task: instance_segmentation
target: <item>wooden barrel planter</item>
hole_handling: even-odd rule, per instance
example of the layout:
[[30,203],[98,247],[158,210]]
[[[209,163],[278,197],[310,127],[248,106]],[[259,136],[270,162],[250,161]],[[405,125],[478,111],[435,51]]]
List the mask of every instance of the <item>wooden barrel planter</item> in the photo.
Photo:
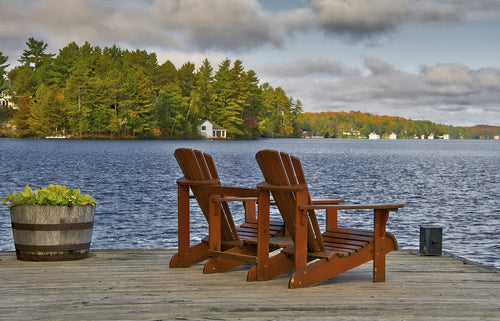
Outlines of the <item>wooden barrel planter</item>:
[[88,257],[91,240],[95,209],[93,205],[75,206],[70,207],[64,206],[17,205],[10,208],[13,237],[16,251],[17,259],[28,261],[47,261],[74,260]]

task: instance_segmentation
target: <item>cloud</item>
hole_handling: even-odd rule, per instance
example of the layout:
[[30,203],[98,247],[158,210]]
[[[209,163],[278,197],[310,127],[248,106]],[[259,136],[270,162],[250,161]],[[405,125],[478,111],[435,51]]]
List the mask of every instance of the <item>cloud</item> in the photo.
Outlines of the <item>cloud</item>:
[[178,50],[228,50],[235,53],[267,46],[282,46],[289,36],[304,30],[322,30],[329,35],[347,35],[353,38],[368,37],[396,30],[399,26],[410,23],[449,22],[462,21],[467,12],[476,13],[491,9],[496,2],[488,0],[475,5],[473,1],[389,0],[312,0],[304,2],[304,6],[276,12],[265,10],[257,0],[153,0],[146,1],[130,0],[3,0],[0,4],[2,15],[0,22],[0,38],[17,39],[21,45],[30,36],[36,36],[59,48],[72,41],[98,43],[102,45],[125,44],[134,47],[154,46]]
[[[318,29],[323,30],[328,35],[341,35],[348,36],[353,39],[372,36],[394,31],[401,26],[407,24],[450,23],[462,21],[466,16],[466,9],[471,9],[472,7],[459,6],[452,2],[446,2],[426,0],[415,1],[411,0],[345,0],[341,1],[323,0],[310,0],[308,7],[296,9],[281,13],[279,17],[282,23],[289,29],[289,33],[299,30]],[[475,6],[476,11],[484,8]]]
[[279,25],[274,23],[270,15],[264,12],[256,0],[219,0],[215,1],[199,0],[185,0],[181,1],[157,1],[154,19],[166,31],[181,34],[190,44],[199,48],[238,49],[245,49],[254,48],[269,43],[276,45],[281,44],[282,38]]
[[[418,71],[414,73],[399,70],[389,63],[374,57],[364,57],[364,70],[353,70],[343,73],[335,73],[329,77],[319,78],[312,71],[308,76],[304,73],[299,76],[283,73],[276,75],[264,73],[265,77],[272,78],[271,84],[280,84],[291,96],[300,98],[306,111],[320,111],[359,110],[376,114],[396,115],[413,119],[424,119],[446,124],[463,125],[473,125],[481,123],[500,125],[500,68],[485,68],[473,69],[461,64],[450,64],[422,65]],[[299,69],[301,62],[308,59],[300,58],[288,63],[289,67]],[[339,70],[347,70],[340,63]],[[279,65],[280,69],[287,70],[283,64]]]
[[298,78],[311,76],[320,77],[320,76],[327,77],[335,77],[349,74],[358,71],[349,68],[337,60],[333,60],[321,55],[309,55],[307,56],[301,56],[296,60],[285,62],[279,62],[267,63],[259,67],[266,72],[265,73],[274,75],[276,77],[294,77]]
[[87,41],[109,45],[121,43],[136,47],[155,46],[172,49],[199,50],[213,49],[239,51],[255,48],[268,44],[279,46],[283,42],[282,29],[272,18],[270,14],[264,11],[256,0],[183,0],[179,1],[167,0],[145,1],[127,0],[119,1],[75,0],[39,0],[27,1],[5,0],[0,5],[0,10],[3,14],[0,20],[0,37],[14,37],[26,40],[26,34],[33,34],[60,47],[72,41],[80,42]]
[[386,62],[381,60],[374,57],[366,57],[364,63],[365,67],[369,69],[373,74],[384,74],[388,73],[393,72],[394,69],[393,66]]

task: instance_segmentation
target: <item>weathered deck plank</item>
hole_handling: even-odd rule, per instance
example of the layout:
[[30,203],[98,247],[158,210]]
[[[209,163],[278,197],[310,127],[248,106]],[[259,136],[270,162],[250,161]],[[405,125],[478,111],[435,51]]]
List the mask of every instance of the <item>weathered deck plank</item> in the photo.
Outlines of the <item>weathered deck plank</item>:
[[279,320],[309,320],[330,318],[356,320],[500,320],[500,272],[464,263],[449,257],[421,257],[405,251],[392,252],[387,258],[387,281],[383,283],[371,283],[371,264],[366,264],[315,287],[291,290],[287,289],[288,275],[273,280],[262,282],[245,282],[247,266],[228,273],[204,275],[200,265],[185,269],[168,269],[168,263],[173,251],[165,250],[97,250],[90,258],[78,261],[38,263],[17,261],[13,252],[0,252],[0,320],[167,320],[178,319],[189,320],[212,319]]

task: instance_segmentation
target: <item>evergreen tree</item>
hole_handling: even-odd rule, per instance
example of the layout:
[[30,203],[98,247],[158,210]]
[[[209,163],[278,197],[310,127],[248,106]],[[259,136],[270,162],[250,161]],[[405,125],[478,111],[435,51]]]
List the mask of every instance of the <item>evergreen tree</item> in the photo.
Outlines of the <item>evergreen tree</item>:
[[195,85],[195,76],[194,72],[195,70],[195,66],[194,64],[190,62],[185,62],[178,71],[178,77],[179,85],[181,89],[183,98],[184,97],[190,97],[191,92],[193,89]]
[[258,85],[259,80],[253,70],[250,70],[245,73],[243,73],[240,79],[240,88],[242,103],[242,113],[241,117],[244,122],[244,130],[246,136],[259,136],[258,125],[261,111],[263,108],[263,97],[261,88]]
[[63,89],[67,81],[71,75],[72,71],[78,63],[80,56],[80,48],[75,42],[71,42],[66,46],[64,48],[60,49],[58,54],[53,61],[50,72],[49,71],[50,84],[55,84],[58,89],[61,90]]
[[22,66],[18,66],[9,71],[8,78],[11,82],[12,91],[16,94],[14,98],[26,95],[30,96],[34,96],[37,88],[37,84],[35,80],[35,74],[33,70],[28,66],[24,65]]
[[7,60],[8,62],[8,58],[7,56],[3,56],[3,54],[0,50],[0,79],[2,79],[6,72],[6,68],[11,64],[6,64]]
[[290,119],[293,129],[291,136],[296,137],[300,137],[302,134],[304,124],[304,120],[302,115],[303,111],[303,105],[301,100],[297,99],[295,103],[294,105],[293,103],[290,113]]
[[56,99],[55,93],[46,85],[42,84],[39,87],[36,93],[36,99],[31,108],[31,112],[29,121],[30,131],[33,134],[38,137],[43,137],[61,133],[57,131],[63,130],[64,126],[64,116],[61,109]]
[[155,67],[150,77],[152,84],[152,89],[154,96],[155,100],[155,104],[158,103],[162,90],[166,86],[177,81],[177,71],[174,66],[169,60],[163,64]]
[[31,36],[26,43],[29,49],[25,49],[22,54],[18,61],[25,65],[32,67],[35,71],[39,67],[45,62],[46,62],[47,58],[51,58],[55,55],[45,53],[48,45],[41,41],[37,41]]
[[108,125],[108,131],[112,134],[119,134],[122,129],[123,113],[122,111],[123,105],[127,104],[127,100],[130,100],[129,96],[127,92],[127,87],[124,85],[125,79],[121,69],[113,68],[104,75],[103,81],[104,85],[102,97],[103,108],[107,110],[109,116]]
[[29,94],[26,94],[18,98],[17,104],[18,108],[16,113],[15,113],[13,118],[13,122],[16,127],[17,134],[21,137],[26,137],[33,136],[34,133],[31,130],[30,124],[31,114],[31,106],[33,100]]
[[137,134],[141,134],[151,129],[150,124],[152,105],[152,93],[151,82],[144,72],[138,70],[134,76],[132,86],[132,105],[129,111],[129,123],[134,135]]
[[274,90],[269,83],[265,83],[260,86],[262,93],[262,99],[263,99],[261,111],[259,114],[259,123],[258,123],[260,135],[266,137],[271,137],[275,136],[275,128],[277,128],[277,114],[273,106],[274,102]]
[[182,96],[182,92],[179,86],[173,83],[171,83],[164,87],[157,106],[156,118],[157,125],[163,135],[171,137],[186,136],[191,134],[187,125],[186,118],[184,117],[185,101]]
[[196,98],[195,100],[197,104],[197,114],[200,119],[210,119],[210,112],[215,99],[215,95],[213,87],[213,69],[207,58],[205,59],[196,74],[195,81],[195,86],[194,90]]
[[8,90],[9,86],[9,81],[7,79],[1,78],[0,79],[0,97],[3,97],[3,92]]
[[231,86],[230,78],[231,72],[230,70],[231,66],[231,62],[229,59],[225,59],[224,61],[219,64],[218,69],[214,76],[214,81],[213,85],[215,97],[214,106],[210,109],[209,114],[209,120],[214,123],[221,125],[223,124],[224,116],[224,111],[228,104],[230,98]]
[[85,61],[85,59],[81,57],[72,72],[66,83],[64,91],[66,107],[66,109],[70,118],[69,123],[69,130],[71,134],[80,136],[88,132],[89,126],[88,122],[89,108],[89,99],[92,83],[91,70],[89,70],[88,65]]

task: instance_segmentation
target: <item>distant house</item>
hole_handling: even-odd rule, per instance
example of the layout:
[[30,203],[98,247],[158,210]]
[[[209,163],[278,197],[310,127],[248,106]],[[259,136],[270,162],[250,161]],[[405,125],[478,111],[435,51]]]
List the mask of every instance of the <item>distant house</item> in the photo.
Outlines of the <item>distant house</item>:
[[227,134],[225,129],[218,125],[214,124],[207,120],[202,120],[197,127],[199,135],[206,138],[227,138]]
[[346,136],[354,136],[359,138],[361,136],[361,132],[358,130],[351,129],[350,131],[344,131],[342,134]]
[[434,138],[434,134],[430,134],[428,137],[428,140],[433,140]]
[[396,133],[392,133],[389,135],[389,139],[394,140],[398,139],[397,138],[397,134]]
[[450,139],[450,135],[448,134],[444,134],[443,137],[444,140],[449,140]]
[[3,107],[8,109],[12,108],[13,109],[17,109],[17,106],[11,101],[11,97],[9,96],[3,96],[5,97],[0,97],[0,107]]
[[380,135],[377,134],[373,132],[371,133],[370,133],[368,138],[371,139],[380,139]]

